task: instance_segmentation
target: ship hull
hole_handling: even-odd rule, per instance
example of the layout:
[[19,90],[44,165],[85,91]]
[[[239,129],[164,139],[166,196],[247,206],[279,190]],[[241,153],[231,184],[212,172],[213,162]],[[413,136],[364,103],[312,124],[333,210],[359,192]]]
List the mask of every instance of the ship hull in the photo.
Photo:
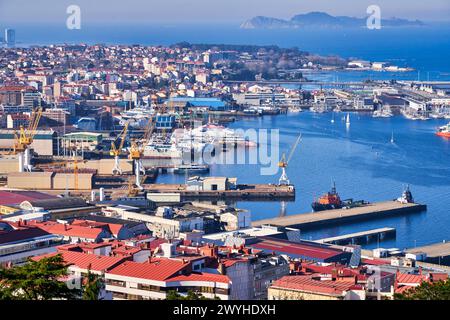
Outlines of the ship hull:
[[311,205],[314,212],[321,211],[337,209],[341,209],[342,207],[342,205],[332,204],[328,204],[312,203],[312,205]]
[[439,136],[443,137],[450,138],[450,132],[437,132],[436,135]]

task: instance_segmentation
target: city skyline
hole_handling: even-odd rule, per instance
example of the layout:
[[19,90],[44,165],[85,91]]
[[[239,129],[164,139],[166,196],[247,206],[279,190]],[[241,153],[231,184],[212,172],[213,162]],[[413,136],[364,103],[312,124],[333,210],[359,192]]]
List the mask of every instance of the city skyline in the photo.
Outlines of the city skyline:
[[376,2],[365,0],[360,1],[356,4],[349,0],[341,0],[338,6],[329,0],[307,1],[280,0],[275,3],[270,0],[257,1],[253,0],[240,1],[233,0],[211,4],[205,0],[188,1],[182,0],[172,0],[168,1],[154,0],[150,2],[141,0],[130,0],[124,5],[123,1],[113,0],[107,3],[100,1],[94,3],[84,0],[73,1],[65,0],[55,2],[50,0],[31,1],[27,0],[1,0],[0,5],[0,20],[2,24],[13,25],[40,23],[51,24],[64,23],[67,17],[66,10],[69,5],[76,5],[80,6],[84,23],[123,24],[138,23],[142,24],[157,23],[204,23],[208,22],[229,23],[238,23],[255,16],[261,15],[287,19],[299,13],[304,13],[312,11],[322,11],[334,15],[345,15],[359,17],[365,17],[367,7],[374,4],[380,6],[383,18],[395,17],[428,21],[447,21],[450,14],[450,4],[445,0],[431,0],[426,3],[420,3],[401,0],[394,3],[386,0],[380,0]]

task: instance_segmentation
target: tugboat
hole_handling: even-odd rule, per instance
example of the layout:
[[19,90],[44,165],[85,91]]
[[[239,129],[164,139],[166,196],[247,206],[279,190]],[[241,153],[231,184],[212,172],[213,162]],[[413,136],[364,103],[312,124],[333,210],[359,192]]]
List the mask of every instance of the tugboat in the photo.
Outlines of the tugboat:
[[414,203],[414,200],[412,194],[410,190],[409,185],[407,185],[403,192],[401,197],[397,198],[397,201],[402,203],[405,204],[410,203]]
[[448,138],[450,138],[450,123],[444,126],[440,127],[436,133],[436,135]]
[[336,190],[335,184],[333,181],[333,186],[330,192],[327,193],[323,195],[316,201],[312,202],[312,207],[313,211],[321,211],[333,209],[339,209],[343,207],[344,206],[344,202],[340,199],[339,195]]

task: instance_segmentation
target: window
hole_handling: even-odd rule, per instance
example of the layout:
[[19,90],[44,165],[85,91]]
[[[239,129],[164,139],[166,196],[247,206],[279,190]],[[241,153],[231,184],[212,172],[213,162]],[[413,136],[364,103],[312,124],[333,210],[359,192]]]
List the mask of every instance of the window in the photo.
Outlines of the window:
[[215,293],[218,294],[229,295],[229,289],[219,288],[215,288]]
[[113,292],[112,294],[113,298],[125,299],[127,298],[127,294],[118,292]]
[[138,284],[138,289],[143,290],[149,291],[160,292],[161,290],[162,289],[158,286],[149,285],[145,284]]
[[106,279],[106,281],[105,281],[107,285],[111,285],[116,286],[125,287],[126,285],[127,284],[123,281],[116,280],[110,279]]
[[200,291],[203,293],[214,293],[214,288],[212,287],[206,287],[204,286],[200,288]]

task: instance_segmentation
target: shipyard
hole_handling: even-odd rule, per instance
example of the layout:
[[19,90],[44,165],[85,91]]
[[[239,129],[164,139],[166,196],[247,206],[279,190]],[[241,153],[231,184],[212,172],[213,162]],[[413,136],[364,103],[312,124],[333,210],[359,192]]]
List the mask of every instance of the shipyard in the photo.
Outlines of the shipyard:
[[[449,281],[450,271],[448,228],[448,170],[443,160],[447,156],[450,131],[450,78],[443,75],[420,77],[421,69],[400,59],[378,60],[307,52],[301,48],[272,45],[177,43],[163,45],[86,43],[16,46],[14,29],[6,29],[4,47],[0,47],[0,273],[6,280],[14,270],[45,269],[48,263],[62,263],[64,270],[54,281],[81,286],[69,299],[84,299],[92,278],[99,281],[91,300],[397,300],[424,286],[438,286]],[[0,299],[21,297],[21,290],[1,291],[13,287],[0,277]],[[264,23],[255,18],[243,23],[241,29],[254,29]],[[414,25],[419,22],[393,18],[386,23]],[[297,26],[294,21],[275,23]]]

